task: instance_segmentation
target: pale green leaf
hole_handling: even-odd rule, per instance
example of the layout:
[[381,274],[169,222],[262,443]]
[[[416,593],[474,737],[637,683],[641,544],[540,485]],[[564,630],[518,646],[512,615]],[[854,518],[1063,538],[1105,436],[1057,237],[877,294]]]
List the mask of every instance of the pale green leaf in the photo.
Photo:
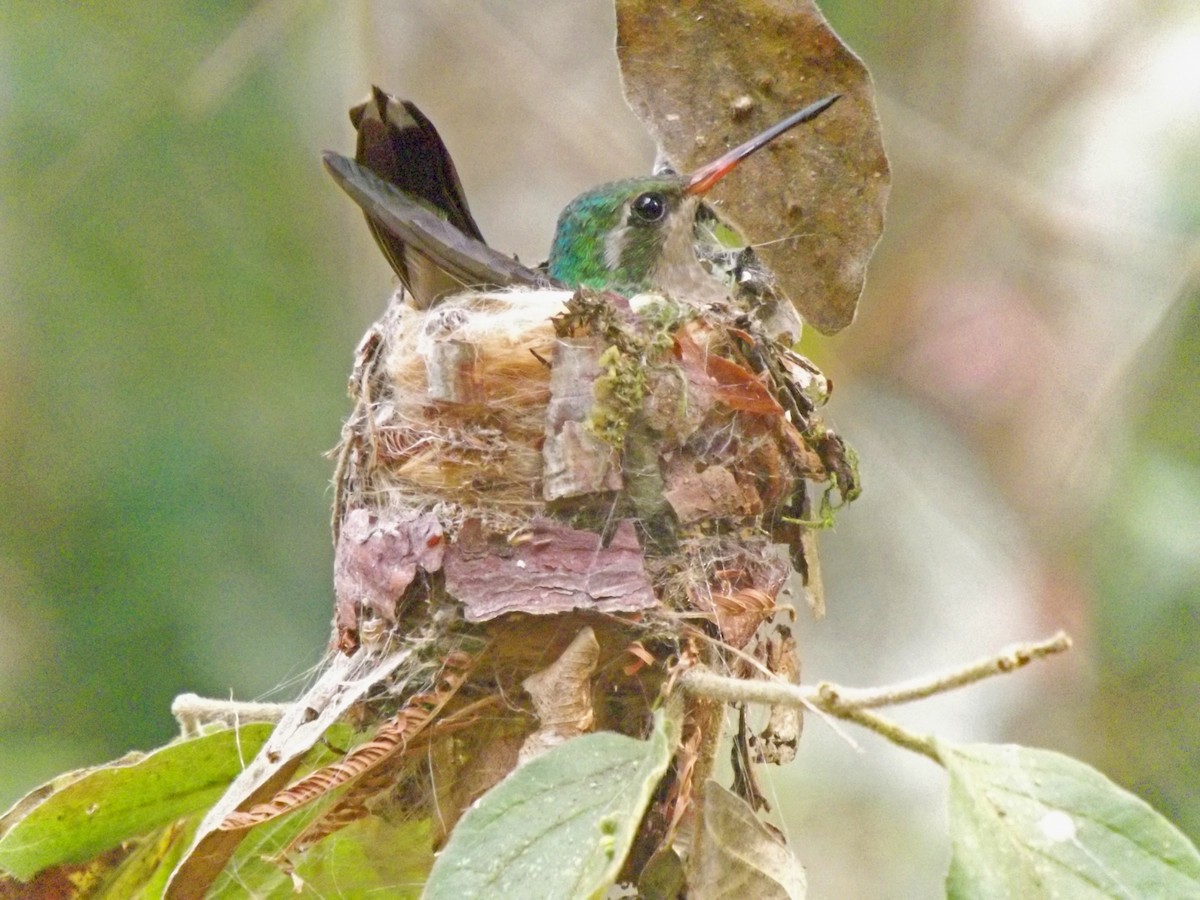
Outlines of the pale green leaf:
[[254,828],[206,894],[207,900],[242,900],[247,897],[291,897],[300,888],[300,896],[338,898],[342,900],[385,898],[400,900],[419,897],[433,860],[429,819],[411,819],[393,823],[373,815],[348,824],[287,861],[295,867],[293,872],[276,855],[312,821],[320,810],[305,810]]
[[667,768],[676,738],[661,713],[649,741],[643,741],[606,731],[574,738],[519,767],[466,812],[435,862],[424,896],[429,900],[493,897],[580,898],[601,896],[615,882],[651,796]]
[[1085,764],[1057,753],[1011,745],[938,743],[938,752],[950,775],[950,825],[953,853],[946,890],[952,900],[1068,898],[1075,900],[1094,898],[1200,898],[1200,853],[1181,832],[1148,805]]

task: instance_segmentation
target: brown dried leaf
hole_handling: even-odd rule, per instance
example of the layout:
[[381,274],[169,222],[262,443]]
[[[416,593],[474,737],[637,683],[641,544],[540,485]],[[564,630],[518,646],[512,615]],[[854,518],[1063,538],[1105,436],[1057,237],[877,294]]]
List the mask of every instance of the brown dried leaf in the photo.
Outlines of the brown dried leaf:
[[762,510],[761,500],[751,486],[742,488],[729,470],[722,466],[710,466],[697,473],[690,462],[684,461],[683,465],[673,467],[667,476],[667,488],[663,494],[681,523],[685,525],[703,519],[756,515]]
[[806,894],[806,881],[803,868],[776,833],[758,819],[750,805],[710,779],[704,786],[703,822],[695,856],[689,863],[688,896],[694,900],[706,900],[710,898],[751,897],[761,900],[801,900]]
[[775,600],[790,574],[788,565],[776,557],[755,558],[746,553],[736,560],[736,567],[711,573],[712,582],[696,586],[691,593],[692,602],[697,609],[707,613],[716,622],[722,638],[727,643],[736,648],[744,647],[751,640],[761,624],[772,616],[777,608]]
[[780,241],[758,251],[805,320],[824,333],[835,333],[853,320],[868,261],[881,232],[890,179],[868,72],[860,60],[837,38],[811,0],[744,0],[722,3],[662,3],[657,0],[617,0],[618,49],[626,99],[678,171],[691,171],[806,105],[835,92],[843,95],[837,104],[817,119],[776,140],[711,193],[751,242]]
[[644,668],[655,666],[657,661],[653,654],[648,651],[641,641],[635,641],[626,646],[626,652],[633,656],[634,660],[621,669],[627,677],[632,677]]
[[685,723],[685,731],[676,753],[675,760],[676,777],[668,792],[668,807],[671,812],[664,844],[669,843],[677,832],[685,816],[691,809],[695,791],[695,775],[706,735],[691,721]]
[[591,730],[594,724],[595,714],[592,701],[592,679],[599,661],[600,647],[592,628],[586,626],[551,665],[525,678],[522,685],[531,698],[540,724],[538,730],[528,737],[521,748],[519,759],[523,763],[570,738]]
[[581,609],[608,612],[631,612],[652,608],[657,602],[644,566],[643,554],[632,521],[622,519],[606,547],[597,533],[573,529],[549,520],[536,520],[526,538],[514,546],[501,539],[486,539],[471,522],[460,531],[459,539],[447,549],[444,565],[447,591],[463,604],[467,622],[483,622],[512,611],[544,615]]
[[219,825],[220,830],[233,831],[249,828],[289,813],[322,797],[348,782],[359,779],[396,754],[405,751],[410,740],[427,726],[457,692],[468,674],[471,657],[464,654],[454,654],[446,660],[445,667],[433,692],[412,697],[407,706],[382,724],[370,740],[349,752],[342,760],[319,769],[277,794],[267,802],[228,815]]
[[675,347],[682,366],[690,381],[696,381],[695,373],[702,372],[715,384],[711,391],[712,396],[731,409],[758,415],[782,415],[783,409],[764,384],[751,372],[734,362],[707,350],[699,345],[686,328],[680,330],[675,337]]

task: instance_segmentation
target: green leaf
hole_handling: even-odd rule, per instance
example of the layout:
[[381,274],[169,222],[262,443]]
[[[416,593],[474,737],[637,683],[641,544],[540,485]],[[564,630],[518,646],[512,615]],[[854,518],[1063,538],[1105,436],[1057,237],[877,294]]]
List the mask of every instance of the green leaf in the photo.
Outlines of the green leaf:
[[301,896],[337,898],[417,898],[433,864],[430,820],[414,819],[393,823],[374,815],[350,823],[292,858],[294,872],[273,859],[315,816],[316,810],[309,810],[255,827],[205,896],[207,900],[242,900],[247,897],[291,897],[302,884]]
[[606,731],[574,738],[519,767],[466,812],[435,863],[423,896],[428,900],[529,896],[532,889],[540,898],[577,898],[602,896],[616,880],[653,792],[666,770],[677,738],[666,717],[658,713],[654,732],[646,742]]
[[1073,898],[1200,898],[1200,853],[1179,830],[1137,797],[1120,788],[1091,767],[1061,754],[1012,745],[955,745],[938,742],[938,754],[950,774],[950,825],[953,853],[946,885],[949,898]]
[[253,724],[175,743],[155,751],[92,769],[50,790],[36,806],[22,800],[1,822],[10,825],[0,840],[0,868],[23,881],[50,866],[83,862],[132,838],[143,835],[208,806],[217,799],[272,732],[272,724]]

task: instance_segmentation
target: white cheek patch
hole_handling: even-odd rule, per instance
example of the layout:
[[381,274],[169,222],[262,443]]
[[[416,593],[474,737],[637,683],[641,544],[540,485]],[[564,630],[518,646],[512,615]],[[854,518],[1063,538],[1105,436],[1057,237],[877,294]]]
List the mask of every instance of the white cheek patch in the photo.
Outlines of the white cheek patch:
[[626,245],[629,228],[624,224],[611,230],[604,238],[604,254],[606,267],[611,271],[615,271],[620,267],[622,258]]

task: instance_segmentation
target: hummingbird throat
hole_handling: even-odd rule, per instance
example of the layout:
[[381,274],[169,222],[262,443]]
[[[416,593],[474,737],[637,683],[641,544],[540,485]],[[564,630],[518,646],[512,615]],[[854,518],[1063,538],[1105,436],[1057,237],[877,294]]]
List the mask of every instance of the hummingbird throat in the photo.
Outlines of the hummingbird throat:
[[712,280],[700,263],[694,248],[693,223],[699,203],[697,198],[675,196],[670,203],[671,208],[658,227],[650,228],[632,222],[612,228],[602,239],[605,266],[614,276],[613,280],[632,290],[643,291],[655,289],[674,295],[685,296]]

